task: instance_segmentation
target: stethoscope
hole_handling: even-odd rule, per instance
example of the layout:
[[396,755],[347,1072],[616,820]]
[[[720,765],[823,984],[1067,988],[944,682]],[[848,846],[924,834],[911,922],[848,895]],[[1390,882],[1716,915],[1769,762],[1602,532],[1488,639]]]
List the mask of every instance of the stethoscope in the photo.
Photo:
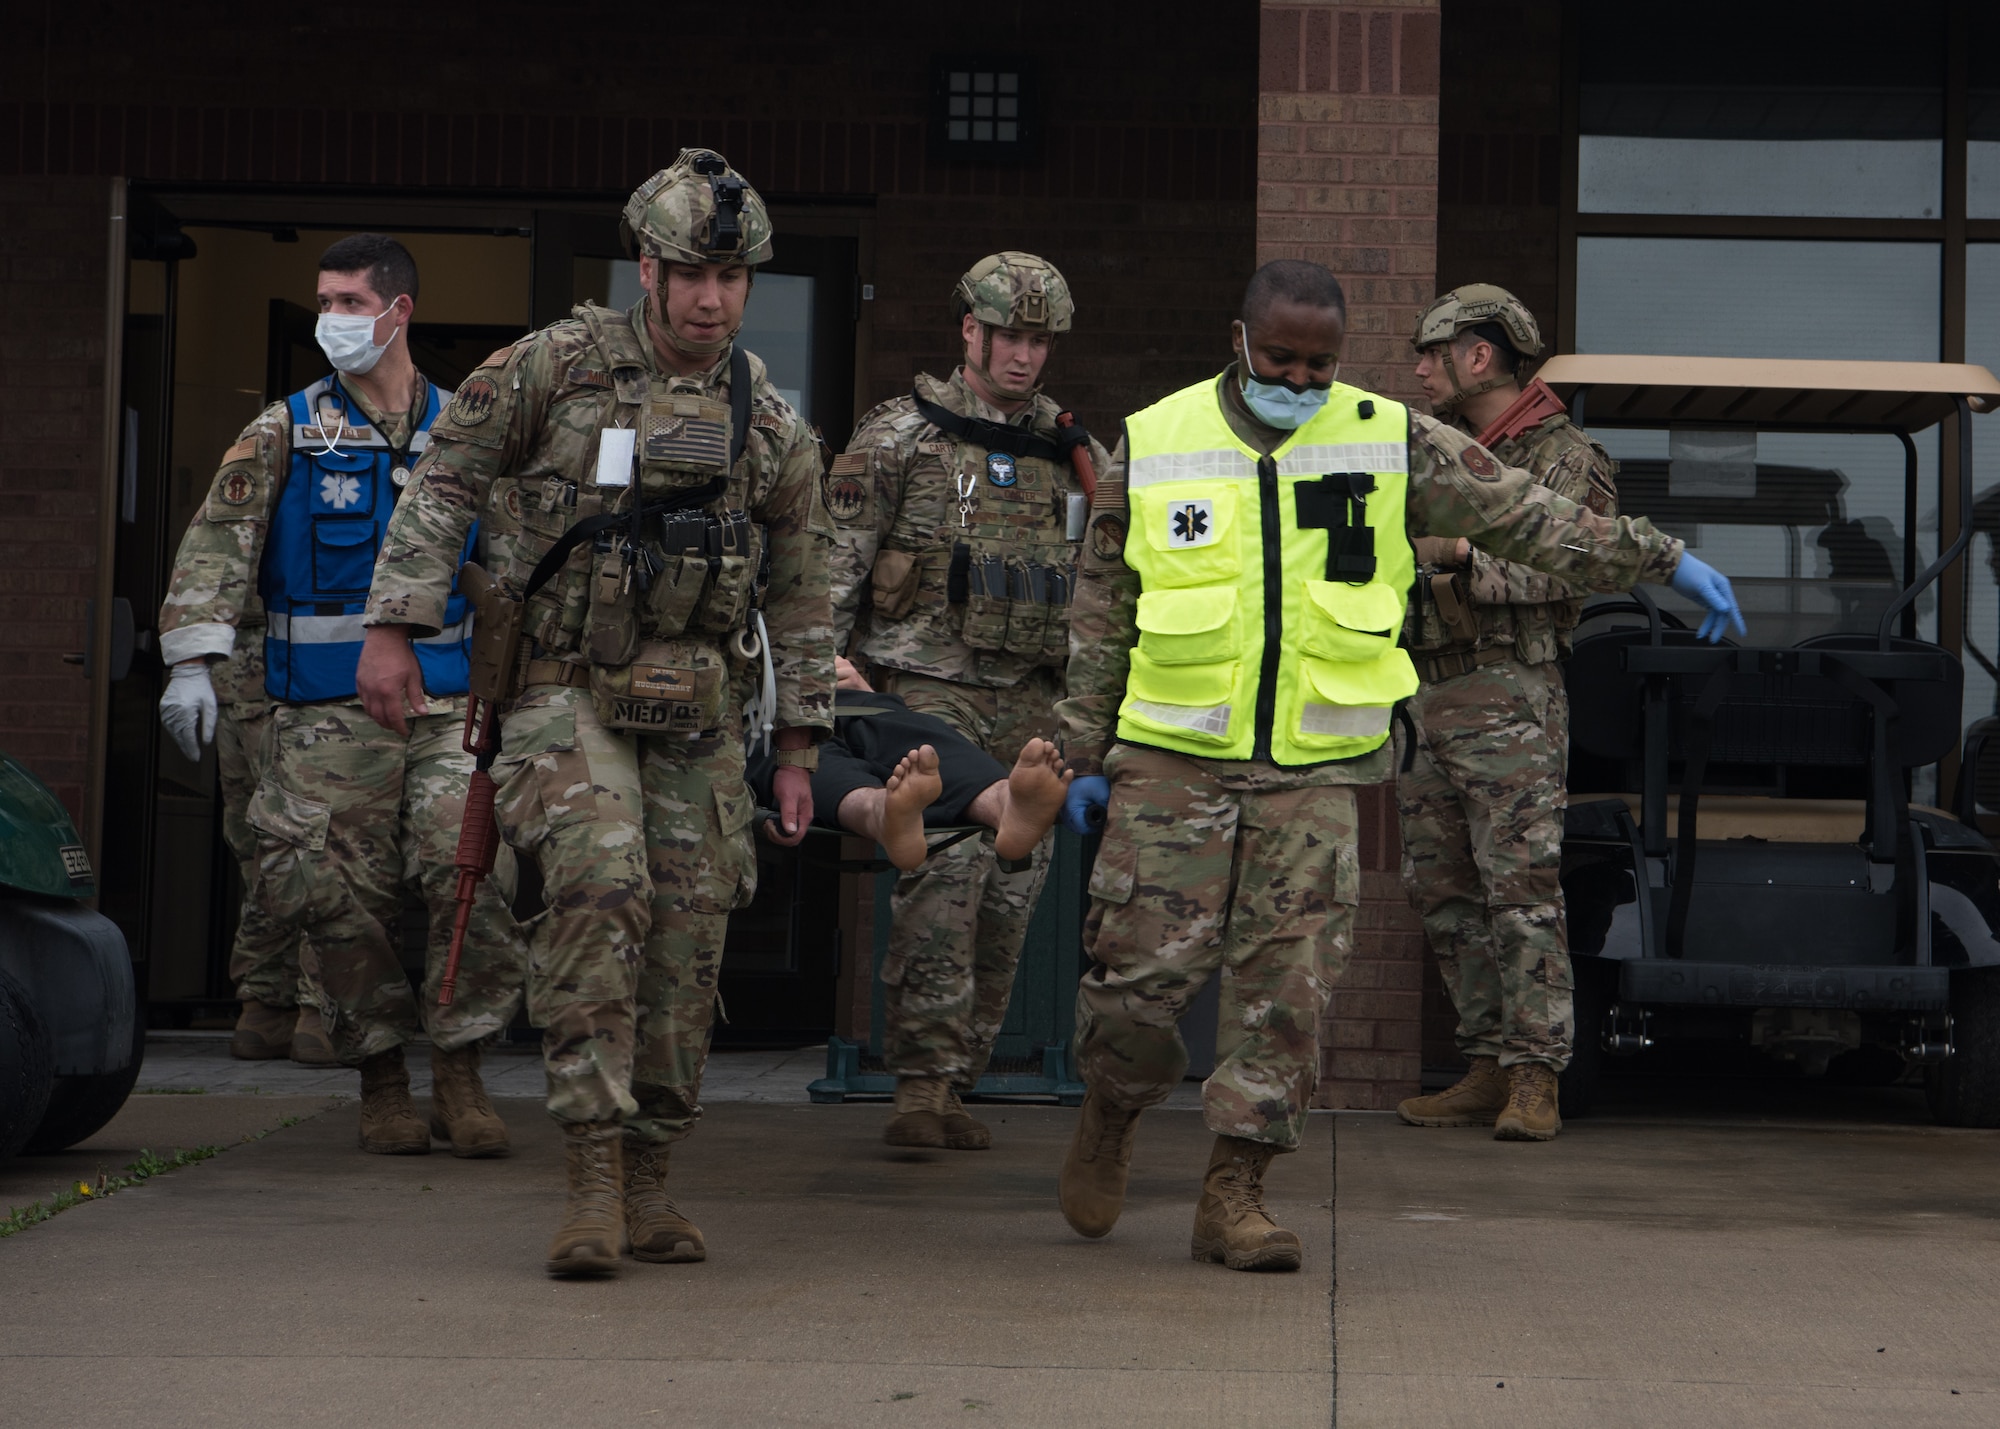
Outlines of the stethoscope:
[[323,449],[309,454],[316,457],[335,456],[340,454],[337,438],[325,415],[325,404],[332,402],[337,409],[340,435],[372,429],[380,432],[392,455],[391,482],[400,491],[410,480],[410,466],[407,446],[397,447],[377,425],[365,420],[362,427],[350,426],[351,399],[337,379],[333,383],[315,399],[315,416],[321,438],[326,444]]

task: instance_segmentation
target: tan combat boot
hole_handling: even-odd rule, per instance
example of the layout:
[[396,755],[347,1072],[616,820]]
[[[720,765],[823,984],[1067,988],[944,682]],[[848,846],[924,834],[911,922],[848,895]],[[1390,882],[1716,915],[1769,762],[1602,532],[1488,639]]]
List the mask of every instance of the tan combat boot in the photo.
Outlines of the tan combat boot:
[[1561,1128],[1558,1100],[1558,1072],[1545,1063],[1520,1063],[1507,1070],[1511,1082],[1507,1105],[1495,1124],[1495,1139],[1541,1141],[1553,1140]]
[[291,1009],[270,1005],[254,1000],[245,1000],[230,1042],[231,1057],[247,1060],[267,1060],[285,1057],[291,1044],[293,1015]]
[[1094,1239],[1108,1233],[1119,1219],[1126,1190],[1139,1111],[1111,1106],[1094,1090],[1086,1095],[1059,1177],[1059,1200],[1065,1220],[1080,1234]]
[[365,1059],[360,1065],[362,1084],[359,1141],[362,1150],[379,1154],[403,1155],[428,1154],[430,1147],[429,1130],[414,1110],[403,1049],[399,1046]]
[[941,1118],[943,1145],[946,1149],[965,1150],[986,1150],[992,1146],[992,1134],[989,1127],[970,1115],[963,1106],[957,1088],[948,1088]]
[[1403,1100],[1396,1108],[1398,1117],[1408,1124],[1427,1127],[1492,1126],[1508,1102],[1508,1078],[1495,1057],[1472,1057],[1467,1073],[1455,1085],[1439,1093]]
[[1279,1148],[1239,1137],[1217,1136],[1196,1211],[1191,1247],[1192,1259],[1219,1262],[1234,1270],[1296,1271],[1303,1255],[1298,1235],[1273,1223],[1263,1203],[1262,1176]]
[[894,1095],[894,1114],[884,1129],[884,1142],[890,1146],[938,1148],[945,1147],[944,1113],[950,1088],[945,1077],[898,1077]]
[[615,1274],[619,1267],[622,1220],[622,1130],[615,1122],[565,1124],[563,1128],[567,1161],[568,1197],[563,1222],[549,1246],[545,1266],[550,1276],[567,1277]]
[[508,1131],[491,1104],[479,1074],[480,1048],[474,1044],[447,1051],[434,1046],[430,1050],[433,1080],[429,1132],[436,1139],[450,1141],[454,1157],[483,1158],[508,1155],[510,1148]]
[[301,1004],[291,1038],[289,1053],[290,1060],[302,1065],[321,1067],[339,1066],[339,1059],[319,1009],[309,1004]]
[[705,1240],[697,1227],[680,1212],[666,1193],[669,1152],[668,1146],[640,1146],[629,1142],[624,1149],[624,1216],[632,1251],[636,1259],[657,1263],[684,1263],[705,1261]]

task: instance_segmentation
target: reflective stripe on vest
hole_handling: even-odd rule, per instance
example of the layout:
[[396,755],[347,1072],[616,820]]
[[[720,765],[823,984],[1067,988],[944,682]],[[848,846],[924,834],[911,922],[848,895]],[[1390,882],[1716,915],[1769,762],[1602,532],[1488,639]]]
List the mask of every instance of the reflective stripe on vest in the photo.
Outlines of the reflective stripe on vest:
[[[355,673],[363,641],[362,621],[376,558],[399,492],[392,479],[398,454],[356,408],[334,378],[326,378],[287,399],[294,440],[284,485],[273,511],[259,573],[259,591],[269,612],[264,642],[267,692],[275,699],[296,703],[351,698],[356,694]],[[467,690],[471,614],[454,581],[442,633],[414,642],[425,688],[433,695],[450,696]],[[428,431],[448,394],[431,385],[423,417],[402,456],[412,460],[428,447]],[[475,526],[460,561],[469,558],[478,532]]]
[[1416,670],[1397,644],[1415,564],[1405,525],[1409,419],[1402,405],[1336,383],[1319,413],[1265,462],[1239,441],[1227,425],[1212,379],[1171,396],[1127,420],[1130,521],[1125,560],[1141,577],[1138,628],[1117,729],[1120,739],[1204,757],[1267,760],[1285,767],[1359,757],[1387,742],[1394,704],[1417,690]]

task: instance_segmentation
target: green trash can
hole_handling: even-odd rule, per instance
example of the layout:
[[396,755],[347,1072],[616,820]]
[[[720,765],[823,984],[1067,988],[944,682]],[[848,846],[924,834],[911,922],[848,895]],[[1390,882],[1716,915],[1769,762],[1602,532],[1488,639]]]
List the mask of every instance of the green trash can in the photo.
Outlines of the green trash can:
[[[1088,902],[1085,888],[1099,839],[1057,828],[1049,873],[1028,932],[1009,1007],[988,1068],[971,1096],[1046,1095],[1067,1106],[1080,1105],[1085,1091],[1075,1073],[1071,1048],[1077,983],[1082,971],[1081,931]],[[891,897],[897,876],[893,871],[875,875],[875,906],[869,1037],[865,1045],[838,1037],[829,1038],[826,1075],[808,1084],[811,1101],[832,1104],[853,1097],[881,1097],[893,1094],[895,1079],[883,1065],[884,993],[879,974],[888,951]]]

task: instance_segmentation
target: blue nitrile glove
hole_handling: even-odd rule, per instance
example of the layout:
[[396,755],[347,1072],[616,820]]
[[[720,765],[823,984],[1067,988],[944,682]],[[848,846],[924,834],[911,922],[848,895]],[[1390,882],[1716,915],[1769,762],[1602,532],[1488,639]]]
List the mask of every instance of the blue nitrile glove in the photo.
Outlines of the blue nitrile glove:
[[1102,776],[1084,776],[1073,779],[1065,799],[1063,817],[1064,826],[1081,836],[1101,831],[1104,825],[1110,790],[1109,780]]
[[1671,580],[1671,588],[1680,594],[1703,605],[1709,613],[1698,628],[1698,637],[1717,644],[1732,623],[1739,636],[1747,632],[1729,580],[1717,570],[1684,551]]

